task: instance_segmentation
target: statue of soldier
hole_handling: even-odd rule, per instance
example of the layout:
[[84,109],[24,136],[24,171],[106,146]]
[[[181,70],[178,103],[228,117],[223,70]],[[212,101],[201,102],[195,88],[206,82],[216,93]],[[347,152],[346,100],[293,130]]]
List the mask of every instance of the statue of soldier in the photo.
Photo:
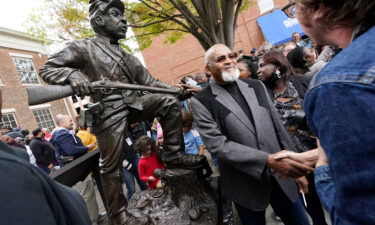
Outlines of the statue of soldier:
[[[99,148],[101,153],[100,164],[102,181],[111,224],[124,224],[127,217],[126,212],[127,202],[123,194],[120,173],[122,165],[122,158],[123,145],[126,138],[128,124],[137,121],[150,120],[158,116],[164,133],[164,153],[163,160],[168,168],[181,168],[192,169],[201,167],[205,159],[201,156],[185,154],[182,132],[181,114],[178,102],[175,96],[159,94],[149,94],[140,96],[138,91],[126,90],[115,90],[101,91],[93,89],[91,82],[108,79],[112,81],[166,88],[177,88],[161,82],[150,75],[137,58],[124,51],[119,45],[118,40],[125,38],[127,30],[127,23],[123,16],[125,7],[120,0],[90,0],[89,12],[91,25],[95,33],[95,37],[82,40],[71,41],[65,48],[49,57],[45,65],[40,71],[40,75],[48,84],[70,84],[75,94],[79,96],[91,95],[92,105],[91,110],[93,114],[93,133],[97,136]],[[179,89],[181,94],[187,94],[183,89]]]

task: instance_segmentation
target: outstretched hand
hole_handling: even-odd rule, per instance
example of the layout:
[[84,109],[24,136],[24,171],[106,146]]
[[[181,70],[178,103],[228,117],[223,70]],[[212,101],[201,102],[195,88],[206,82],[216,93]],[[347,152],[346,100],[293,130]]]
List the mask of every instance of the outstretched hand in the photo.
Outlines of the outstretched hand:
[[311,167],[315,167],[318,157],[318,152],[317,148],[306,152],[298,153],[292,151],[284,150],[274,154],[274,158],[277,159],[279,159],[288,158],[305,165]]
[[68,79],[71,86],[75,95],[82,97],[89,95],[94,92],[94,88],[87,78],[86,79],[85,75],[78,71],[76,71],[69,75]]
[[275,172],[277,172],[281,174],[286,177],[298,178],[307,175],[312,172],[313,172],[313,168],[288,158],[275,159],[275,156],[279,153],[274,153],[276,154],[270,154],[267,162],[268,167],[272,169]]
[[328,165],[329,161],[327,156],[323,148],[320,144],[320,142],[318,139],[318,151],[317,149],[318,155],[318,159],[316,165],[316,167],[326,165]]

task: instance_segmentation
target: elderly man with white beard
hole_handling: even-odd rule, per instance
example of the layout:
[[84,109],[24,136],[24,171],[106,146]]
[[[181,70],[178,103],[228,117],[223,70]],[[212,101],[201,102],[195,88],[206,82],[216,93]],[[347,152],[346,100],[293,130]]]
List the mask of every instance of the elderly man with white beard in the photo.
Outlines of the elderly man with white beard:
[[192,102],[197,128],[209,151],[218,157],[221,178],[220,184],[223,197],[234,202],[243,224],[265,225],[265,210],[270,203],[276,214],[287,224],[304,225],[309,224],[305,210],[298,198],[298,185],[300,190],[306,190],[307,182],[304,177],[297,179],[285,179],[281,177],[285,175],[296,178],[310,173],[313,169],[291,160],[276,161],[273,156],[283,149],[296,150],[278,116],[264,86],[260,81],[251,79],[239,80],[239,71],[236,66],[236,54],[223,44],[218,44],[211,47],[205,54],[206,69],[211,72],[214,81],[204,90],[192,98]]

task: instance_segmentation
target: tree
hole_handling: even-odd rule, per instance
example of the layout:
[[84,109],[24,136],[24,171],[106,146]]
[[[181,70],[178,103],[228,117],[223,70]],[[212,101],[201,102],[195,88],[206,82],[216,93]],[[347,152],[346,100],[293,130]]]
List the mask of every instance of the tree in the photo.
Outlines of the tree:
[[[126,17],[129,22],[129,26],[133,27],[136,35],[128,38],[136,38],[139,44],[141,49],[147,48],[151,45],[153,37],[163,34],[165,34],[165,43],[174,43],[181,39],[185,34],[191,34],[198,40],[202,47],[206,50],[214,44],[221,43],[233,48],[237,18],[240,12],[249,6],[252,0],[140,0],[136,1],[130,0],[125,2],[126,10]],[[45,0],[46,6],[44,9],[32,14],[30,17],[28,29],[29,33],[40,38],[43,37],[51,37],[45,32],[47,28],[52,31],[51,34],[56,38],[66,40],[66,39],[90,37],[93,33],[89,25],[87,9],[88,7],[88,0]],[[54,21],[49,18],[58,18]],[[50,19],[47,22],[43,18]]]
[[88,0],[44,0],[44,5],[38,9],[33,9],[33,12],[29,16],[26,24],[27,32],[33,36],[41,38],[49,38],[57,40],[64,40],[79,39],[93,36],[94,34],[90,26],[88,18]]
[[150,43],[150,34],[151,37],[167,31],[166,43],[173,43],[180,39],[184,34],[189,33],[193,35],[198,40],[202,47],[206,50],[213,45],[219,43],[225,44],[231,48],[233,48],[237,18],[241,10],[249,6],[251,0],[141,0],[127,4],[127,11],[130,12],[129,17],[131,24],[138,36],[138,41],[144,46]]

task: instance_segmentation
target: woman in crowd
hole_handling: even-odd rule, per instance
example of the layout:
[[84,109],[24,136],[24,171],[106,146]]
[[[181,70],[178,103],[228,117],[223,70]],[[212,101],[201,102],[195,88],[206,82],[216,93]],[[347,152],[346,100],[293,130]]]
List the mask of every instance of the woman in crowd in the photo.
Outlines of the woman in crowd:
[[297,147],[300,151],[305,151],[316,147],[315,140],[311,138],[309,132],[306,132],[306,130],[298,129],[295,123],[295,116],[299,109],[301,109],[303,105],[303,100],[307,90],[311,78],[303,76],[292,76],[291,73],[290,66],[286,57],[282,53],[274,51],[268,51],[263,57],[259,63],[258,75],[260,80],[265,84],[277,110],[281,116],[284,125],[291,135],[295,137],[294,140]]
[[328,60],[328,56],[324,58],[322,57],[329,53],[329,50],[331,50],[329,47],[325,48],[321,54],[318,60],[317,52],[313,49],[312,49],[305,47],[296,47],[287,54],[287,57],[289,61],[293,68],[293,73],[303,75],[311,76],[315,74],[320,71],[320,69],[324,67]]
[[244,55],[244,56],[237,60],[237,68],[239,69],[240,73],[240,78],[245,79],[251,78],[254,79],[258,79],[257,72],[257,65],[250,60],[249,57]]
[[[309,77],[301,76],[292,76],[291,73],[290,66],[286,57],[280,52],[270,51],[265,53],[259,63],[258,75],[260,80],[265,84],[272,100],[278,112],[285,127],[291,135],[293,141],[300,152],[308,151],[308,150],[316,148],[316,140],[311,137],[311,132],[304,126],[300,122],[298,115],[300,115],[303,104],[303,100],[307,90],[310,81]],[[321,204],[314,187],[313,175],[309,175],[307,178],[309,181],[309,192],[306,196],[307,202],[307,210],[311,217],[314,225],[327,225],[324,216]]]

